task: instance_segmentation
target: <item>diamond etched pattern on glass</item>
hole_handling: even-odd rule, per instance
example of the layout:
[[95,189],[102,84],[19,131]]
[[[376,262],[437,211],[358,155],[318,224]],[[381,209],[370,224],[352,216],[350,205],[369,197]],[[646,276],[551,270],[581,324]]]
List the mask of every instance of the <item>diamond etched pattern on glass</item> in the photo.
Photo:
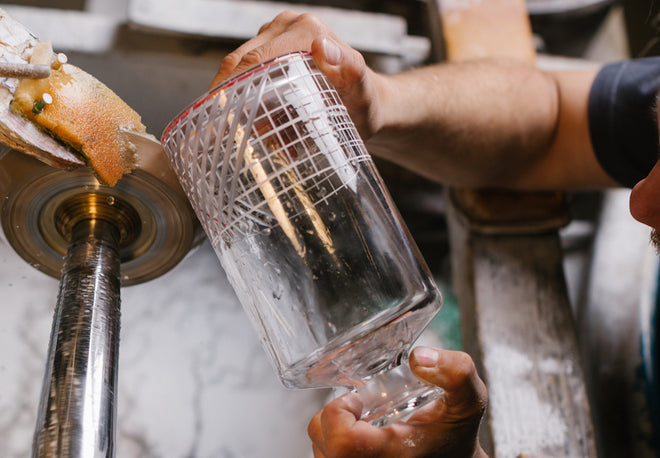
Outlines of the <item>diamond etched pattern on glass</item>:
[[440,308],[441,295],[386,190],[340,98],[306,53],[293,53],[267,62],[231,79],[198,99],[170,124],[161,138],[169,159],[242,304],[251,319],[284,385],[293,388],[345,386],[357,389],[365,402],[364,419],[381,426],[412,413],[416,407],[437,398],[441,391],[417,381],[407,368],[408,349]]

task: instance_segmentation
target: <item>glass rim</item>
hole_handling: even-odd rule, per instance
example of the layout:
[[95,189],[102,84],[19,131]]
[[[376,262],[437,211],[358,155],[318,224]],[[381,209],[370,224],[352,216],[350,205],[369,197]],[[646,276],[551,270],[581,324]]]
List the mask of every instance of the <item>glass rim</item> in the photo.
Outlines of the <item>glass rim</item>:
[[245,70],[237,75],[223,81],[214,87],[208,90],[185,108],[169,122],[162,134],[160,140],[162,144],[165,138],[174,127],[185,117],[192,111],[197,108],[211,98],[216,96],[217,93],[234,85],[245,79],[278,63],[296,57],[307,57],[311,56],[311,51],[294,51],[271,58]]

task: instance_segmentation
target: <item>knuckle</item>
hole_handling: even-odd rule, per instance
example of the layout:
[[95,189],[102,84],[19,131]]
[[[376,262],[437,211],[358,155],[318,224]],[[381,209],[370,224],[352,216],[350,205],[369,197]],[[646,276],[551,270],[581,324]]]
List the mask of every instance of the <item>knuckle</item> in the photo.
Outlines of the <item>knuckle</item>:
[[467,353],[459,352],[455,368],[455,373],[457,385],[466,384],[470,384],[472,392],[470,398],[474,400],[474,404],[477,411],[481,414],[486,410],[488,399],[488,391],[486,386],[482,379],[479,376],[474,361]]
[[262,62],[267,58],[261,48],[257,48],[252,50],[251,50],[245,54],[242,58],[240,62],[241,68],[247,68],[258,64]]
[[352,65],[346,66],[344,78],[345,78],[348,84],[353,85],[361,82],[365,78],[366,74],[366,65],[365,60],[363,55],[357,51],[351,50],[350,53],[350,57],[352,61]]
[[263,33],[268,30],[271,26],[272,24],[272,20],[271,22],[267,22],[262,25],[259,29],[257,34],[259,35]]
[[302,13],[296,18],[294,22],[298,25],[303,26],[317,32],[323,30],[324,30],[325,26],[318,17],[310,13]]
[[463,352],[458,352],[455,365],[455,374],[457,379],[465,380],[475,376],[476,374],[476,367],[473,360],[467,353]]
[[220,65],[224,68],[231,68],[235,67],[239,63],[241,59],[241,55],[240,54],[236,52],[232,52],[224,57]]
[[274,18],[270,21],[262,25],[258,32],[260,34],[270,29],[286,28],[291,22],[295,20],[299,15],[296,11],[289,9],[280,13]]
[[218,70],[216,74],[216,79],[220,80],[225,78],[232,73],[240,61],[241,57],[239,53],[230,53],[223,58],[219,66]]
[[291,9],[287,9],[276,16],[272,22],[273,24],[278,23],[276,24],[286,23],[290,22],[297,18],[300,15],[296,11]]
[[322,437],[320,425],[320,414],[316,414],[309,423],[307,427],[307,433],[310,438],[313,442],[317,442]]

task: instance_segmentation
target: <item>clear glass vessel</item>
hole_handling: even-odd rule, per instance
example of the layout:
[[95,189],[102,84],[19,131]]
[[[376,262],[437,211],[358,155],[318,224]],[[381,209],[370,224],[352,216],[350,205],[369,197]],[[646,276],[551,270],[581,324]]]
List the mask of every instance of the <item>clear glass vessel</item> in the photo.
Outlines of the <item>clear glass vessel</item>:
[[365,403],[363,419],[380,426],[408,416],[415,408],[438,397],[442,391],[418,381],[410,372],[406,360],[411,346],[441,306],[441,294],[400,217],[364,145],[337,94],[307,53],[293,53],[270,60],[233,78],[205,94],[169,124],[161,139],[167,155],[243,306],[250,317],[284,385],[291,388],[346,387],[357,389]]

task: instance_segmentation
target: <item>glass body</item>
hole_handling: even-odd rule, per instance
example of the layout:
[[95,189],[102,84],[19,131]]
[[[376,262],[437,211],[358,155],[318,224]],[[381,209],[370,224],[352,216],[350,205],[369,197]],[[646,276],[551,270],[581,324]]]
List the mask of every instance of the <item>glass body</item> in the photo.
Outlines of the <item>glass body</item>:
[[364,418],[383,426],[416,406],[439,396],[439,390],[420,383],[407,370],[407,354],[412,344],[441,307],[441,294],[400,217],[366,149],[337,94],[306,53],[294,53],[276,58],[229,80],[200,98],[170,124],[161,138],[169,159],[243,306],[248,313],[283,383],[290,388],[336,387],[341,386],[359,389],[365,402]]

